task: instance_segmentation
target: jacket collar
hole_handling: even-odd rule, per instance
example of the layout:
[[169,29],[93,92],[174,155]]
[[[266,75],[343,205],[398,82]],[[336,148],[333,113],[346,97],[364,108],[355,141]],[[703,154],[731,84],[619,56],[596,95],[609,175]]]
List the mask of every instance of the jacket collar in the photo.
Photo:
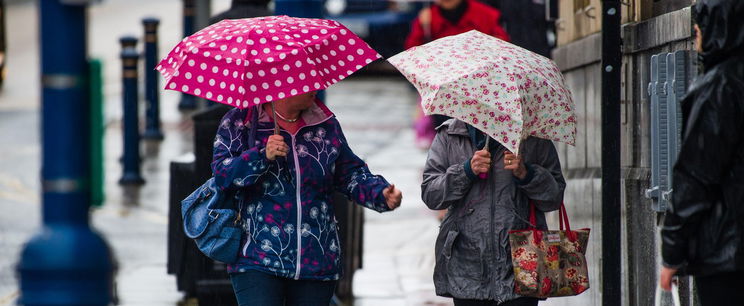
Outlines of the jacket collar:
[[459,120],[455,119],[449,119],[437,128],[437,130],[444,128],[446,128],[448,134],[452,135],[456,135],[460,136],[469,137],[467,127],[465,123]]

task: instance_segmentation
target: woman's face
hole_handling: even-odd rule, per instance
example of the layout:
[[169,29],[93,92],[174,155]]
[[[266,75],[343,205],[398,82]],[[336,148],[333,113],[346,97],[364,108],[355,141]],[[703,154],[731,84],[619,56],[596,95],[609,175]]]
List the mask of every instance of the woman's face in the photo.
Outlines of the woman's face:
[[702,53],[703,51],[702,45],[703,41],[702,33],[701,30],[697,24],[696,25],[695,23],[694,28],[696,34],[695,41],[695,48],[698,53]]
[[463,0],[436,0],[436,4],[446,10],[451,10],[457,7]]
[[310,108],[315,102],[315,97],[317,93],[315,90],[310,92],[299,95],[290,97],[285,99],[284,103],[290,108],[295,110],[302,111]]

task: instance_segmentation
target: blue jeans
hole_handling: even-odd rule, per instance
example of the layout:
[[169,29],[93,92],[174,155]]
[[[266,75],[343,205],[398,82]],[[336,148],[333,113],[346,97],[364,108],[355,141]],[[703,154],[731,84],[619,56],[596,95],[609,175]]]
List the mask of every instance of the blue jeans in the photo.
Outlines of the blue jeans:
[[297,280],[280,277],[258,271],[249,271],[242,273],[236,273],[230,275],[234,292],[240,306],[328,306],[333,296],[336,285],[336,281],[327,281]]

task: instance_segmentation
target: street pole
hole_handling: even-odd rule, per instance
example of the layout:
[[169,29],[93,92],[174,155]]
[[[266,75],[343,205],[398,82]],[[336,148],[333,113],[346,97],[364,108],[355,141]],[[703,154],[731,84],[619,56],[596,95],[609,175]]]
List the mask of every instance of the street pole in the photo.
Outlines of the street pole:
[[620,27],[621,15],[620,0],[603,0],[602,4],[602,97],[601,101],[602,135],[602,278],[602,306],[620,306],[622,301],[621,282],[622,278],[621,265],[621,189],[621,160],[620,156],[621,148],[621,109],[620,105],[622,54],[621,50],[622,42]]
[[122,185],[143,185],[145,182],[141,175],[140,170],[141,164],[140,153],[139,115],[138,106],[139,102],[138,77],[138,69],[139,55],[135,48],[123,48],[121,52],[122,68],[122,80],[123,96],[122,100],[123,114],[123,155],[122,159],[123,167],[123,171],[122,176],[118,183]]
[[[293,17],[308,18],[322,18],[323,16],[324,0],[275,0],[275,15],[285,15]],[[321,101],[325,101],[325,92],[319,90],[316,97]]]
[[90,97],[89,92],[86,31],[86,2],[82,1],[71,2],[62,0],[40,0],[41,82],[42,167],[41,176],[42,198],[42,230],[30,239],[24,247],[17,267],[20,284],[20,305],[108,305],[112,302],[113,266],[112,254],[106,243],[100,235],[91,230],[89,220],[91,168],[90,163]]
[[151,17],[142,20],[144,26],[145,42],[145,63],[144,70],[145,78],[146,108],[146,126],[143,135],[144,139],[161,140],[164,138],[161,128],[159,105],[159,76],[155,68],[158,62],[158,31],[159,19]]
[[[187,37],[191,35],[195,32],[195,15],[196,11],[195,4],[195,0],[183,0],[183,36]],[[182,94],[181,99],[178,105],[178,110],[192,110],[197,108],[197,104],[196,99],[194,96],[187,94]]]

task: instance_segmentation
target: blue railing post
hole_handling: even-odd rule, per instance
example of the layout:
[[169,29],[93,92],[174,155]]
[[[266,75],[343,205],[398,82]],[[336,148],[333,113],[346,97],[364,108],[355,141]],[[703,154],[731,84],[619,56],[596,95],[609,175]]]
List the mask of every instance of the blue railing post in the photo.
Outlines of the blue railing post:
[[88,75],[86,28],[86,4],[65,4],[65,0],[40,0],[41,82],[42,169],[41,176],[43,221],[41,232],[32,237],[23,248],[20,260],[17,267],[20,287],[20,297],[18,303],[24,305],[108,305],[112,302],[113,268],[112,254],[102,237],[90,229],[89,220],[91,167],[90,162],[90,101]]
[[140,185],[145,182],[140,173],[140,141],[138,113],[138,65],[139,55],[135,48],[123,48],[121,55],[122,64],[123,106],[123,143],[124,153],[122,158],[123,168],[123,173],[118,184],[126,185],[133,184]]
[[[195,31],[195,15],[196,11],[195,6],[195,0],[183,0],[183,36],[186,37],[192,35]],[[195,97],[191,95],[187,94],[182,94],[178,107],[181,110],[191,110],[197,108],[197,102]]]
[[144,34],[145,44],[144,51],[145,59],[144,72],[145,76],[146,110],[146,126],[142,137],[146,139],[162,140],[164,137],[161,130],[159,98],[159,76],[155,69],[158,59],[158,31],[159,19],[150,17],[142,20],[144,27]]

